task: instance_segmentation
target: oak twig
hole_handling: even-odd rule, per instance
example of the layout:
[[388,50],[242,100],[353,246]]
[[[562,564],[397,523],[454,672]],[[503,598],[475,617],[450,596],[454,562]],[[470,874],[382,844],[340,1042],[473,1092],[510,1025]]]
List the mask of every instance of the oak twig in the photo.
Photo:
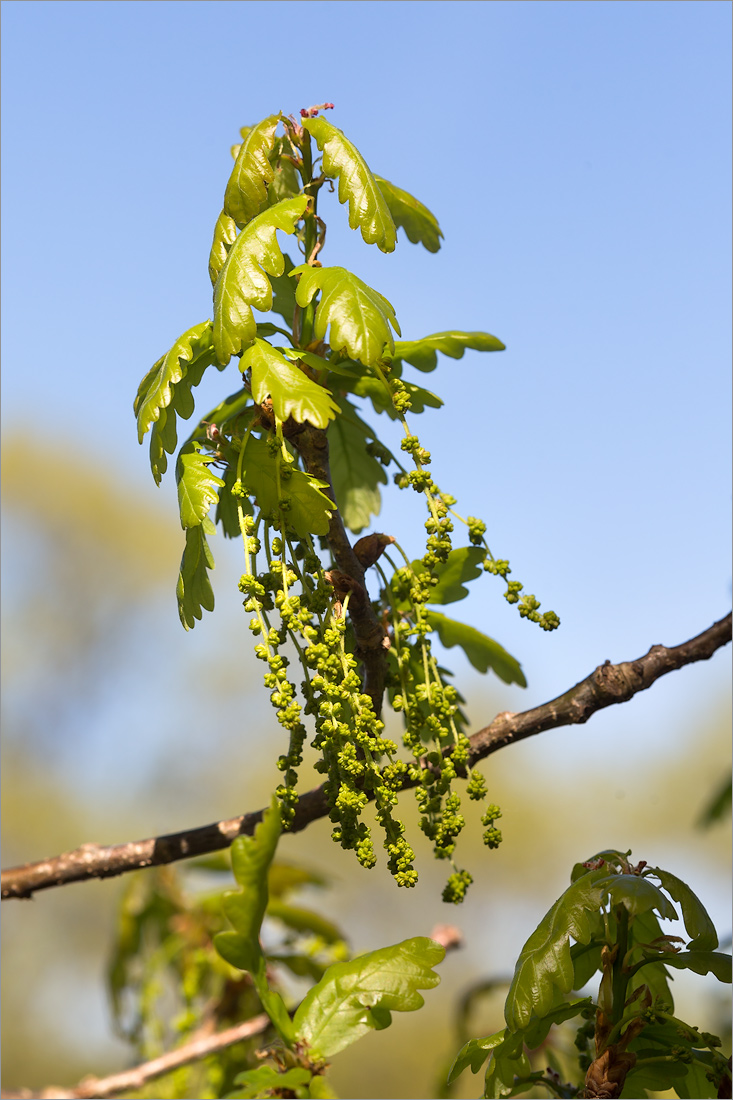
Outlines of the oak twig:
[[262,1014],[223,1031],[199,1036],[188,1043],[157,1058],[128,1070],[103,1078],[87,1077],[71,1089],[48,1087],[39,1092],[24,1090],[16,1092],[1,1092],[2,1100],[103,1100],[121,1093],[141,1089],[150,1081],[183,1066],[264,1032],[270,1023],[269,1016]]
[[[599,666],[585,679],[554,700],[524,712],[499,714],[493,721],[470,738],[470,763],[474,764],[504,747],[550,729],[587,722],[598,710],[628,700],[667,673],[697,661],[709,659],[717,650],[731,641],[731,617],[730,613],[697,636],[676,647],[653,646],[647,654],[635,660],[614,665],[609,662]],[[2,898],[28,898],[37,891],[78,881],[110,877],[142,868],[169,863],[226,848],[236,836],[251,833],[262,817],[261,810],[205,826],[173,834],[108,847],[89,844],[46,860],[11,868],[2,873]],[[329,812],[322,785],[300,796],[290,831],[297,832]]]

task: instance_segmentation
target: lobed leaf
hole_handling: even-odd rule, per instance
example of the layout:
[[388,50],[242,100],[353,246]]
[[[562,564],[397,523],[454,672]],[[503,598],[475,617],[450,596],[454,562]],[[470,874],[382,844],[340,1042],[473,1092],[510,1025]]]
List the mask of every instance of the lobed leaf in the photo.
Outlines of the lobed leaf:
[[731,984],[732,978],[732,961],[730,955],[712,951],[695,950],[668,954],[661,957],[665,965],[678,969],[688,969],[700,975],[711,973],[721,982]]
[[292,329],[294,321],[295,300],[296,286],[295,280],[289,277],[295,266],[287,254],[283,254],[284,265],[282,274],[271,276],[270,282],[273,290],[272,311],[279,314],[286,322],[288,326]]
[[287,524],[303,539],[309,534],[324,535],[328,533],[331,514],[334,509],[333,501],[321,491],[327,485],[291,466],[287,467],[290,476],[287,480],[281,478],[280,492],[278,492],[277,463],[264,440],[251,435],[247,442],[243,463],[242,479],[256,498],[258,505],[266,517],[279,518],[281,514],[280,506],[283,495],[288,498],[290,507],[284,514]]
[[641,914],[649,910],[656,910],[663,919],[678,920],[677,913],[668,898],[647,877],[633,874],[614,874],[605,876],[595,884],[607,891],[614,905],[624,904],[631,915]]
[[182,453],[179,458],[181,473],[178,483],[178,495],[181,524],[184,529],[200,525],[213,504],[218,504],[217,487],[224,487],[225,481],[210,471],[209,464],[214,460],[213,456],[200,453],[200,444],[195,442],[190,445],[193,449],[186,453]]
[[224,264],[237,235],[237,229],[235,221],[222,210],[215,225],[213,241],[210,252],[208,269],[212,285],[215,285],[219,274]]
[[279,115],[272,115],[247,131],[239,148],[234,166],[225,190],[224,211],[241,228],[258,214],[262,205],[267,200],[267,185],[274,180],[274,171],[269,159],[275,140],[275,133],[279,120]]
[[374,951],[347,962],[336,964],[328,968],[322,980],[308,992],[295,1013],[294,1024],[298,1038],[308,1046],[310,1055],[317,1058],[329,1058],[374,1029],[379,1030],[391,1024],[391,1011],[413,1011],[423,1006],[424,1000],[418,990],[434,988],[441,978],[431,969],[443,959],[446,949],[426,937],[416,937],[392,946]]
[[590,871],[572,884],[554,904],[525,944],[519,956],[505,1006],[505,1018],[510,1031],[517,1031],[528,1026],[533,1015],[545,1017],[553,1005],[556,992],[569,993],[573,986],[574,976],[570,945],[571,936],[579,943],[589,943],[592,933],[591,915],[600,909],[604,892],[595,883],[601,872]]
[[150,451],[151,467],[157,484],[167,468],[166,452],[171,455],[177,446],[176,415],[189,418],[195,406],[191,388],[198,385],[206,368],[216,362],[213,346],[213,333],[212,322],[208,320],[186,331],[147,373],[140,385],[134,404],[134,411],[137,417],[138,439],[141,444],[146,432],[152,427]]
[[302,307],[307,306],[317,292],[321,291],[321,298],[317,308],[314,326],[314,338],[325,340],[327,328],[330,324],[329,344],[336,353],[346,351],[349,357],[368,365],[374,365],[382,356],[386,344],[391,350],[395,347],[390,325],[399,335],[400,331],[391,302],[342,267],[315,268],[304,264],[294,269],[292,274],[300,276],[296,292],[296,301]]
[[361,154],[342,132],[322,117],[302,119],[302,124],[314,138],[323,155],[323,170],[326,175],[338,179],[338,198],[341,203],[349,202],[349,224],[352,229],[359,228],[365,243],[375,243],[382,252],[392,252],[396,244],[396,230],[390,209],[380,187]]
[[[355,395],[370,399],[377,415],[385,411],[392,420],[399,419],[400,415],[395,408],[391,397],[381,380],[370,375],[363,375],[355,380],[354,384],[350,388]],[[411,403],[410,414],[419,414],[423,412],[426,406],[434,408],[440,408],[444,402],[435,394],[419,386],[407,381],[402,382],[410,398]]]
[[274,173],[273,178],[268,186],[268,205],[273,205],[277,202],[293,197],[301,192],[301,179],[292,161],[286,158],[297,154],[286,135],[275,139],[269,158]]
[[180,621],[186,630],[193,629],[196,619],[202,619],[202,609],[214,611],[214,596],[208,573],[214,566],[213,556],[206,540],[206,533],[203,525],[186,528],[186,543],[182,559],[176,591]]
[[465,1043],[456,1057],[448,1073],[447,1082],[450,1086],[469,1066],[474,1075],[478,1072],[493,1050],[502,1043],[507,1033],[506,1028],[487,1037],[472,1039]]
[[395,225],[404,229],[409,240],[413,243],[421,243],[429,252],[436,253],[440,248],[440,240],[443,236],[437,220],[430,210],[409,193],[401,189],[376,174],[374,178],[386,202]]
[[359,417],[352,405],[344,398],[339,398],[341,413],[328,428],[328,440],[333,493],[344,523],[349,530],[357,534],[370,524],[372,515],[377,516],[381,509],[381,497],[379,485],[387,483],[387,476],[381,463],[366,451],[367,440],[373,437],[372,431]]
[[514,1076],[526,1076],[532,1070],[524,1049],[534,1050],[544,1042],[552,1026],[560,1024],[579,1015],[592,1004],[590,997],[568,1002],[562,1002],[541,1019],[533,1018],[526,1028],[513,1033],[506,1029],[482,1039],[475,1039],[464,1045],[449,1072],[448,1083],[452,1083],[469,1065],[473,1073],[477,1073],[488,1055],[491,1059],[487,1070],[485,1097],[500,1097],[510,1095],[514,1085]]
[[[466,582],[476,579],[483,573],[482,565],[486,552],[479,547],[472,546],[452,549],[449,553],[446,561],[435,566],[434,571],[438,579],[438,584],[432,587],[428,603],[443,605],[461,600],[468,595],[468,590],[465,586]],[[417,575],[427,574],[427,567],[419,560],[411,562],[411,569]]]
[[508,653],[499,643],[472,627],[453,620],[433,610],[427,609],[424,616],[431,627],[437,632],[442,644],[447,648],[457,645],[463,649],[469,661],[479,672],[486,673],[490,667],[505,683],[516,683],[522,687],[526,687],[527,683],[519,662]]
[[256,337],[252,346],[245,351],[240,360],[240,371],[251,370],[251,392],[255,401],[261,404],[267,397],[271,397],[273,410],[277,419],[283,423],[290,415],[298,423],[308,421],[318,428],[325,428],[338,412],[339,408],[332,398],[329,391],[315,382],[268,343]]
[[486,352],[505,350],[505,345],[497,338],[484,332],[466,332],[452,331],[437,333],[415,341],[401,341],[395,343],[393,360],[404,360],[423,372],[431,372],[437,365],[437,352],[456,359],[462,358],[467,348]]
[[219,363],[226,364],[231,356],[252,344],[258,333],[252,307],[267,313],[273,302],[273,292],[268,276],[283,275],[285,262],[276,237],[277,229],[292,235],[296,223],[303,213],[308,201],[305,195],[278,203],[269,208],[249,222],[236,239],[218,276],[214,291],[213,343]]
[[[259,935],[261,926],[268,904],[268,871],[273,859],[282,830],[282,824],[277,800],[274,796],[270,806],[265,812],[253,835],[236,837],[231,848],[232,871],[242,890],[226,892],[223,901],[224,913],[246,943],[246,947],[255,961],[261,954]],[[256,970],[256,961],[245,969],[252,971]]]
[[660,881],[662,886],[670,896],[680,903],[684,924],[691,941],[688,945],[688,950],[713,951],[718,945],[718,936],[714,925],[703,904],[689,886],[671,873],[658,868],[648,868]]
[[254,1069],[244,1071],[235,1076],[234,1083],[239,1089],[234,1093],[229,1094],[231,1100],[256,1100],[256,1098],[275,1093],[283,1096],[285,1092],[277,1090],[287,1090],[289,1094],[298,1095],[294,1090],[309,1084],[312,1075],[311,1070],[300,1067],[295,1067],[282,1071],[271,1065],[261,1065]]

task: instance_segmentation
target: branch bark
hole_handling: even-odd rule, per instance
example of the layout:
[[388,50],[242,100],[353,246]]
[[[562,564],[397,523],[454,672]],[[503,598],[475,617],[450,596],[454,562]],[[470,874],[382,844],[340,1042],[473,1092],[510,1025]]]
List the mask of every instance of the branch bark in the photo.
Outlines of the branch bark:
[[103,1100],[121,1093],[141,1089],[150,1081],[183,1066],[264,1032],[270,1024],[269,1018],[263,1014],[220,1032],[201,1036],[184,1045],[157,1058],[126,1071],[103,1078],[87,1077],[71,1089],[48,1087],[39,1092],[25,1091],[0,1093],[2,1100]]
[[[349,606],[349,612],[357,643],[357,654],[364,666],[364,691],[370,696],[377,718],[381,715],[386,673],[386,653],[384,647],[385,632],[374,611],[367,592],[364,569],[349,540],[339,508],[334,508],[329,526],[328,539],[338,570],[355,583]],[[327,484],[326,494],[335,502],[330,468],[328,442],[325,430],[316,428],[307,422],[288,438],[299,451],[308,473]]]
[[[717,650],[731,641],[731,614],[695,637],[676,647],[652,646],[647,654],[635,660],[614,665],[608,661],[558,698],[525,712],[499,714],[493,721],[470,738],[470,761],[472,765],[507,746],[550,729],[587,722],[594,713],[608,706],[627,701],[665,675],[688,664],[709,659]],[[237,835],[251,835],[262,816],[261,810],[182,832],[108,847],[89,844],[46,860],[11,868],[2,873],[2,898],[29,898],[37,891],[78,881],[110,877],[142,868],[169,863],[226,848]],[[324,791],[322,786],[301,794],[291,829],[296,832],[329,813]]]

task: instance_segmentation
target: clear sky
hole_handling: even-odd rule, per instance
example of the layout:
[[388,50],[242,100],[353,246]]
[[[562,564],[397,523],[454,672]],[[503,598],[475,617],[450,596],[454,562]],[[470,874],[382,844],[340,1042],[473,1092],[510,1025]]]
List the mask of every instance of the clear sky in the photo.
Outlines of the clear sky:
[[[352,138],[375,170],[421,198],[439,216],[446,242],[436,257],[402,239],[391,257],[363,244],[333,200],[325,261],[346,264],[393,301],[407,339],[450,328],[487,329],[507,343],[504,354],[447,361],[429,380],[447,404],[421,426],[442,487],[459,495],[464,512],[484,516],[494,553],[511,558],[517,577],[564,621],[550,638],[520,621],[489,582],[475,600],[473,619],[523,658],[532,688],[545,695],[602,658],[631,658],[653,642],[678,643],[722,615],[729,601],[730,123],[730,4],[715,2],[326,2],[10,2],[3,3],[4,428],[43,431],[93,451],[95,464],[121,466],[134,491],[150,494],[144,451],[136,446],[130,403],[141,375],[182,330],[211,314],[207,254],[239,125],[328,99],[337,105],[329,117]],[[403,521],[404,493],[378,524],[390,531]],[[221,393],[219,375],[203,391],[201,406]],[[173,486],[160,489],[161,506],[172,504]]]
[[[3,423],[5,435],[63,445],[124,482],[141,505],[153,502],[177,524],[174,483],[156,489],[137,439],[131,405],[141,376],[183,331],[212,314],[207,258],[240,125],[330,99],[337,106],[327,117],[350,137],[376,172],[420,198],[439,218],[446,240],[436,256],[402,238],[391,256],[363,244],[334,198],[322,206],[329,228],[324,263],[347,266],[393,302],[406,339],[452,328],[492,332],[508,346],[502,354],[442,360],[435,374],[414,379],[437,391],[446,407],[416,421],[441,488],[458,496],[460,512],[485,518],[490,548],[563,624],[550,636],[518,618],[490,576],[453,612],[499,640],[523,663],[528,690],[499,688],[502,708],[522,710],[560,694],[603,661],[636,658],[655,643],[677,644],[706,628],[730,608],[731,4],[712,0],[574,0],[250,2],[209,0],[6,0],[2,3]],[[674,756],[695,734],[702,704],[728,691],[729,652],[673,675],[621,708],[608,708],[585,727],[544,735],[531,744],[531,756],[561,771],[571,759],[592,778],[612,760],[637,777],[659,749]],[[99,749],[72,761],[87,779],[96,766],[120,783],[138,775],[142,759],[165,775],[196,704],[161,702],[163,676],[148,679],[146,640],[139,640],[118,684],[109,669],[94,727]],[[204,654],[232,597],[236,548],[215,538],[217,611],[184,637],[175,612],[175,564],[160,622],[175,646]],[[418,499],[386,499],[376,526],[419,554]],[[201,412],[238,386],[235,364],[201,384]],[[8,527],[5,584],[12,590],[28,560]],[[175,828],[201,824],[181,798]],[[445,662],[458,673],[473,675],[453,649]],[[470,710],[479,726],[494,715]],[[719,891],[716,912],[729,913]]]

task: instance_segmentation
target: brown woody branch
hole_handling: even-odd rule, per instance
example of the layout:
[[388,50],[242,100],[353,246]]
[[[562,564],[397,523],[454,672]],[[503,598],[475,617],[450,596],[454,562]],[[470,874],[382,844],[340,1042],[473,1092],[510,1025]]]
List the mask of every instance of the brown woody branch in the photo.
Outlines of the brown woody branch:
[[[377,717],[381,715],[386,671],[385,632],[376,615],[368,596],[365,579],[365,571],[350,542],[339,509],[335,507],[329,525],[328,540],[338,571],[355,583],[348,585],[351,593],[349,612],[357,644],[357,653],[364,666],[364,690],[371,698]],[[327,484],[326,493],[335,501],[332,485],[326,430],[316,428],[306,422],[288,437],[300,453],[308,473]]]
[[[731,641],[731,618],[730,614],[699,635],[676,647],[653,646],[647,654],[633,661],[613,665],[608,661],[594,670],[589,676],[559,697],[538,707],[516,714],[504,712],[470,738],[472,764],[509,745],[547,730],[585,722],[600,709],[629,700],[637,693],[650,687],[658,678],[685,665],[710,658],[717,650]],[[8,869],[2,873],[2,898],[28,898],[36,891],[77,881],[114,876],[142,868],[169,863],[226,848],[237,835],[251,834],[262,816],[262,810],[194,829],[159,837],[107,847],[87,844],[76,850],[42,861]],[[291,830],[300,831],[313,821],[329,814],[322,786],[301,795]]]
[[130,1070],[103,1078],[87,1077],[71,1089],[48,1087],[39,1092],[24,1090],[17,1092],[1,1092],[2,1100],[79,1100],[103,1100],[121,1093],[141,1089],[150,1081],[174,1070],[264,1032],[270,1023],[269,1018],[263,1014],[221,1032],[203,1035],[180,1047],[151,1061],[139,1065]]

